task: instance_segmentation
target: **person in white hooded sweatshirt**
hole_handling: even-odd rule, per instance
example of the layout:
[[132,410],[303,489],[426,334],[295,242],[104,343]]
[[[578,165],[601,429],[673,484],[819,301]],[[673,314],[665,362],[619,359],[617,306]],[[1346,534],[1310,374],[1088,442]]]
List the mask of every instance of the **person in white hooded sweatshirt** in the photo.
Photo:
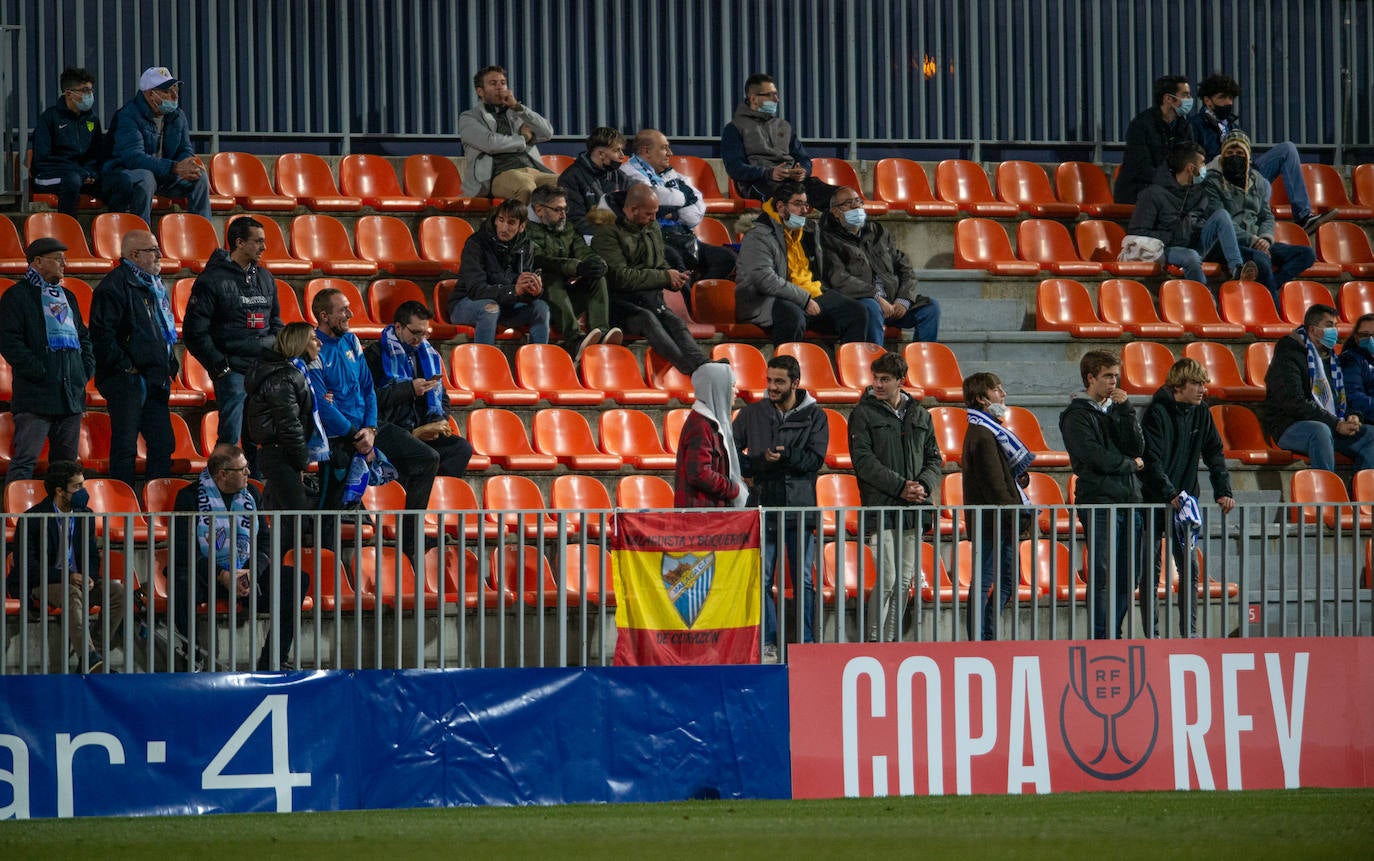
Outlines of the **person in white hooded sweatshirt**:
[[725,362],[709,362],[697,368],[692,374],[695,398],[691,413],[684,423],[679,442],[675,472],[675,506],[681,508],[744,508],[748,490],[741,477],[740,461],[731,430],[731,411],[736,393],[736,382],[732,368]]

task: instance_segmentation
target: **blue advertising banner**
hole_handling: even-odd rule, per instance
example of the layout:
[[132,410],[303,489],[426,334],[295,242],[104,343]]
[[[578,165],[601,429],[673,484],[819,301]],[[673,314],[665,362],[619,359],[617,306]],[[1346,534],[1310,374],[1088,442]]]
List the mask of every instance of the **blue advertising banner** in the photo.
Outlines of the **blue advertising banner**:
[[0,677],[0,818],[321,810],[463,805],[665,801],[692,798],[784,798],[790,795],[786,669],[781,667],[725,667],[324,672],[269,675],[236,674]]

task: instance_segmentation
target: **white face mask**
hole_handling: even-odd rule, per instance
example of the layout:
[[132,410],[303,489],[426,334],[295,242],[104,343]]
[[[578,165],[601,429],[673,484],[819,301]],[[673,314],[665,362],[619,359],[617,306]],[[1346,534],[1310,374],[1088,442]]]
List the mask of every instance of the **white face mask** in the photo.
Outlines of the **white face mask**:
[[989,403],[985,411],[992,417],[998,421],[1003,421],[1007,413],[1007,406],[1003,403]]

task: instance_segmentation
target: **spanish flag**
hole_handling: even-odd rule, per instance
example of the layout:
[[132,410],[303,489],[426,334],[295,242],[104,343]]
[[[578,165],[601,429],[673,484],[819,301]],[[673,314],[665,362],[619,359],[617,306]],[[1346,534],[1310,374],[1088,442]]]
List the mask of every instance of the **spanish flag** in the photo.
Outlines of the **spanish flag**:
[[611,546],[616,599],[617,642],[614,663],[621,666],[750,663],[758,662],[760,627],[760,520],[758,511],[709,510],[677,513],[621,513],[614,515]]

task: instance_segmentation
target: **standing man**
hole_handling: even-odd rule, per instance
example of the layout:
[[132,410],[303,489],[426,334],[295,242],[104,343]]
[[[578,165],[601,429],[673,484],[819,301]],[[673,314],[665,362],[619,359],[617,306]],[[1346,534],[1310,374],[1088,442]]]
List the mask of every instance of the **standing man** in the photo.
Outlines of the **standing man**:
[[[793,356],[773,356],[766,367],[767,400],[747,404],[734,419],[732,427],[736,447],[740,454],[742,476],[753,479],[747,505],[754,508],[816,507],[816,476],[824,462],[828,440],[828,421],[815,399],[800,386],[800,365]],[[765,512],[763,561],[764,617],[764,659],[776,659],[779,652],[777,610],[771,596],[780,546],[785,550],[786,565],[795,591],[799,577],[803,580],[803,642],[814,642],[814,577],[817,517],[814,512]]]
[[868,599],[866,619],[867,641],[896,641],[900,632],[898,621],[912,582],[912,572],[920,570],[919,537],[922,530],[920,507],[930,507],[943,467],[930,413],[900,387],[907,374],[907,363],[899,354],[888,352],[871,363],[873,382],[849,417],[849,443],[863,507],[883,507],[881,512],[864,512],[862,528],[877,551],[878,565],[877,582]]
[[168,404],[172,379],[180,368],[173,349],[178,337],[166,286],[160,278],[161,252],[151,231],[131,230],[122,237],[120,264],[95,287],[92,301],[90,333],[95,360],[95,385],[106,400],[111,424],[110,449],[110,475],[132,487],[135,483],[137,442],[140,433],[147,444],[146,479],[165,477],[171,474],[171,455],[175,446]]
[[937,342],[940,317],[940,306],[931,298],[917,293],[916,277],[906,255],[896,247],[890,235],[880,223],[868,222],[861,194],[855,189],[840,186],[831,198],[831,208],[821,217],[820,238],[825,251],[822,281],[832,289],[860,303],[866,310],[867,332],[864,339],[870,343],[883,344],[886,326],[915,330],[913,341]]
[[105,189],[111,202],[123,202],[122,210],[138,215],[150,226],[153,195],[157,193],[184,200],[186,211],[210,218],[209,186],[205,168],[192,149],[186,116],[179,106],[180,83],[166,67],[151,67],[141,74],[138,93],[116,113],[109,132],[113,142],[111,155],[104,168]]
[[[1225,515],[1235,507],[1222,441],[1203,399],[1209,379],[1206,369],[1194,359],[1182,358],[1170,368],[1164,385],[1155,393],[1142,421],[1145,446],[1142,493],[1145,502],[1156,504],[1149,509],[1150,527],[1147,531],[1152,556],[1162,538],[1171,550],[1179,575],[1179,637],[1196,636],[1197,570],[1192,558],[1193,532],[1185,523],[1191,522],[1200,527],[1198,465],[1200,457],[1206,462],[1214,499]],[[1154,603],[1146,589],[1152,584],[1141,582],[1142,627],[1147,634],[1158,635],[1153,617]],[[1159,566],[1151,564],[1141,581],[1151,580]]]
[[468,197],[515,198],[525,202],[536,185],[554,184],[557,178],[543,163],[536,144],[552,139],[552,126],[546,119],[518,101],[508,86],[506,72],[501,66],[491,65],[479,70],[473,78],[478,105],[460,114],[459,135],[463,144],[465,161],[461,193]]
[[707,360],[684,322],[665,306],[663,295],[664,289],[680,291],[689,284],[689,273],[670,267],[665,257],[663,238],[656,219],[659,205],[657,193],[648,184],[635,184],[626,192],[622,215],[616,216],[606,210],[592,213],[594,228],[592,249],[607,265],[607,278],[611,299],[611,321],[627,334],[644,336],[651,348],[681,372],[690,375]]
[[218,442],[239,445],[244,401],[244,377],[263,351],[273,346],[276,334],[282,327],[275,280],[267,269],[258,265],[266,245],[262,225],[251,217],[239,217],[229,224],[226,233],[227,250],[217,248],[193,285],[183,325],[183,336],[188,350],[204,366],[213,379],[219,413]]
[[744,99],[736,109],[732,121],[723,128],[721,136],[721,154],[727,171],[740,194],[748,198],[767,201],[777,185],[785,182],[802,183],[812,203],[819,208],[826,207],[835,188],[811,175],[811,158],[788,121],[779,117],[780,93],[772,77],[764,73],[755,73],[746,80]]
[[1163,163],[1176,143],[1193,140],[1193,133],[1186,116],[1193,108],[1190,83],[1186,77],[1171,75],[1157,79],[1153,86],[1154,105],[1135,116],[1129,124],[1126,134],[1126,147],[1113,194],[1116,203],[1135,204],[1139,193],[1152,183],[1157,170]]
[[625,138],[619,130],[608,127],[598,127],[593,129],[586,141],[586,149],[558,178],[557,186],[565,190],[568,208],[568,218],[572,221],[577,233],[583,236],[592,236],[592,225],[586,218],[588,212],[599,207],[603,198],[628,188],[629,180],[619,169],[625,158]]
[[34,130],[33,141],[32,184],[36,190],[57,193],[59,212],[76,217],[81,192],[96,197],[104,197],[100,181],[101,162],[104,155],[104,135],[99,117],[94,112],[94,77],[84,68],[69,67],[62,71],[59,81],[62,93],[56,104],[45,110],[39,117]]
[[[559,185],[537,187],[531,194],[527,231],[533,255],[534,267],[541,271],[552,327],[561,333],[564,346],[577,362],[586,348],[596,343],[621,344],[624,334],[609,324],[609,295],[605,277],[606,265],[576,230],[570,229],[568,222],[569,210],[567,194]],[[583,328],[579,318],[585,312],[588,328]]]
[[13,390],[10,407],[14,420],[13,455],[7,473],[7,482],[31,478],[45,440],[50,442],[50,461],[77,460],[81,425],[85,407],[85,387],[95,368],[91,342],[74,294],[60,285],[65,263],[66,246],[55,239],[44,237],[32,241],[25,250],[29,265],[24,278],[0,294],[0,351],[13,370]]
[[[1137,573],[1145,578],[1145,588],[1155,588],[1148,575],[1149,550],[1142,536],[1143,520],[1138,506],[1142,499],[1138,474],[1143,468],[1144,441],[1141,427],[1123,389],[1119,388],[1120,362],[1116,355],[1098,349],[1085,354],[1079,363],[1084,389],[1074,394],[1068,407],[1060,415],[1059,425],[1077,482],[1076,505],[1117,505],[1118,509],[1077,510],[1085,532],[1085,549],[1091,560],[1093,611],[1093,638],[1117,638],[1128,610]],[[1108,623],[1109,593],[1115,602],[1114,623],[1109,634]],[[1115,581],[1109,592],[1110,560],[1115,555]]]

